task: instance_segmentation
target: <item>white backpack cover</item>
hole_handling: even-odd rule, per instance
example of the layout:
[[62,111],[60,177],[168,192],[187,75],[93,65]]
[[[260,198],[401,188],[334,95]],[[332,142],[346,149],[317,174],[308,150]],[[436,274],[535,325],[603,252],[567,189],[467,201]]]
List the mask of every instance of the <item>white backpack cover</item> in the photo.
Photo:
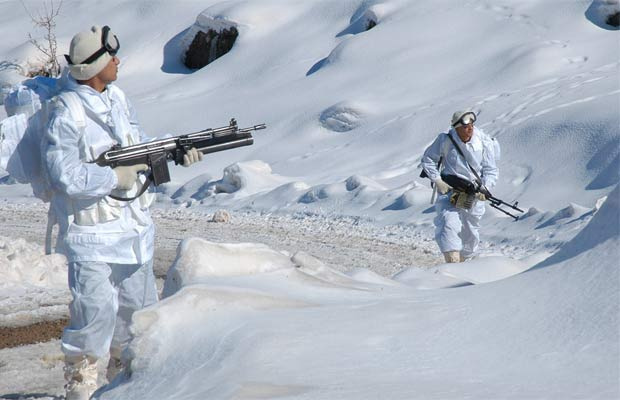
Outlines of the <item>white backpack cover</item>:
[[[0,122],[0,168],[5,170],[14,179],[20,183],[30,183],[34,196],[48,203],[51,199],[52,192],[47,173],[42,158],[43,151],[46,144],[45,136],[50,113],[54,104],[55,98],[61,98],[74,120],[78,129],[83,130],[86,126],[86,117],[84,108],[77,94],[69,91],[62,91],[68,78],[68,70],[64,70],[61,77],[56,79],[43,77],[37,77],[26,81],[10,90],[4,100],[4,104],[8,117]],[[53,227],[57,222],[51,206],[48,212],[48,221],[45,242],[45,254],[52,254],[52,233]]]
[[59,79],[40,77],[27,80],[12,89],[3,101],[8,117],[0,122],[0,168],[5,170],[17,182],[30,184],[36,197],[46,202],[50,200],[51,192],[42,161],[42,149],[52,101],[55,96],[60,96],[69,109],[79,129],[83,129],[85,125],[85,111],[77,95],[72,92],[61,92],[67,78],[66,70]]

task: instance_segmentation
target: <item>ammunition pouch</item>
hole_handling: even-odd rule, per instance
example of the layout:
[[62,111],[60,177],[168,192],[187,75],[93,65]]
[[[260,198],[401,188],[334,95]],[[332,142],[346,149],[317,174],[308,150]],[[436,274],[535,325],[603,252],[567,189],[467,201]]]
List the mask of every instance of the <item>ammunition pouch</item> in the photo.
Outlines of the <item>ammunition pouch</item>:
[[472,209],[473,205],[475,204],[476,198],[475,194],[471,194],[463,191],[457,190],[453,190],[450,196],[450,203],[457,208],[468,210]]
[[83,201],[75,200],[72,202],[72,206],[75,224],[81,226],[91,226],[112,221],[120,218],[122,212],[121,207],[121,203],[110,198],[105,197],[95,202],[89,201]]

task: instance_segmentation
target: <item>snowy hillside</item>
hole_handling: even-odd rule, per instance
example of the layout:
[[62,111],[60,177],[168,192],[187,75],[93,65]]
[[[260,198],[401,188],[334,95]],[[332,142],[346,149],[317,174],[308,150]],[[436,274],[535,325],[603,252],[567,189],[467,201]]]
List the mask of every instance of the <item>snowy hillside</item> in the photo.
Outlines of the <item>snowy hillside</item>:
[[[607,222],[620,220],[620,192],[617,187],[586,228],[561,250],[526,273],[497,282],[455,289],[413,290],[407,284],[370,274],[348,276],[332,271],[307,254],[286,255],[256,244],[220,245],[193,238],[184,243],[164,289],[165,300],[133,317],[135,338],[126,356],[131,359],[132,377],[115,381],[98,399],[180,399],[231,398],[360,399],[565,398],[611,399],[618,395],[618,360],[620,356],[618,271],[617,258],[620,241],[620,228]],[[462,264],[475,271],[484,259]]]
[[[222,177],[223,168],[235,162],[261,160],[270,166],[260,173],[270,184],[253,186],[278,207],[293,205],[298,209],[318,209],[382,217],[380,210],[363,209],[388,195],[397,196],[408,191],[417,179],[419,159],[424,147],[440,132],[447,128],[452,111],[470,106],[480,112],[479,126],[500,140],[503,150],[498,195],[544,210],[558,210],[573,202],[589,208],[619,180],[618,105],[619,97],[617,31],[603,29],[587,18],[588,1],[455,2],[451,1],[264,1],[191,1],[179,3],[110,1],[95,7],[88,1],[67,1],[58,24],[60,51],[65,53],[73,31],[91,23],[106,23],[115,28],[122,41],[120,83],[137,106],[143,124],[151,135],[175,134],[224,125],[234,116],[242,126],[265,122],[269,129],[256,133],[256,143],[252,147],[211,155],[204,166],[172,173],[177,187],[193,176]],[[201,70],[190,71],[180,63],[185,35],[198,17],[202,25],[228,23],[238,27],[240,34],[231,52]],[[36,58],[36,51],[24,40],[31,27],[24,23],[24,9],[11,2],[2,3],[3,30],[12,34],[1,44],[2,59],[23,64]],[[362,210],[348,211],[349,196],[336,188],[315,201],[299,201],[309,192],[356,175],[375,181]],[[410,221],[419,217],[420,204],[398,217]],[[236,207],[228,197],[211,195],[206,204],[217,202]],[[206,193],[186,191],[184,196],[203,200]],[[362,27],[370,18],[378,24],[367,32]],[[283,180],[301,183],[283,187]],[[98,10],[96,19],[87,11]],[[127,23],[138,18],[141,24]]]
[[[501,143],[500,178],[493,194],[511,203],[517,201],[526,212],[517,223],[489,207],[483,220],[481,258],[458,265],[412,265],[394,276],[378,276],[381,266],[360,270],[352,257],[346,275],[307,254],[302,241],[296,251],[255,243],[218,244],[217,237],[187,237],[165,284],[166,300],[136,316],[131,352],[133,374],[100,392],[100,399],[294,398],[299,399],[594,398],[619,398],[619,323],[620,195],[620,31],[605,22],[620,6],[617,0],[264,0],[110,1],[65,0],[56,25],[60,54],[66,53],[72,35],[95,24],[110,25],[121,42],[119,84],[133,101],[145,130],[153,137],[227,125],[233,116],[242,128],[264,122],[268,128],[255,133],[253,146],[208,155],[203,162],[190,168],[171,167],[172,182],[158,188],[157,213],[175,215],[175,211],[209,213],[222,208],[249,219],[275,215],[302,229],[305,221],[318,217],[329,231],[332,218],[353,231],[369,225],[383,229],[386,241],[411,242],[411,247],[439,257],[438,249],[426,250],[433,236],[431,191],[418,166],[424,148],[447,127],[454,110],[471,107],[479,113],[477,125]],[[31,310],[30,301],[55,305],[65,302],[63,261],[43,259],[39,248],[8,237],[0,250],[0,310],[7,325],[24,316],[10,312],[14,307]],[[29,32],[40,38],[20,0],[0,0],[0,89],[23,79],[19,72],[37,61],[37,52],[28,41]],[[182,64],[182,55],[198,29],[235,27],[240,33],[231,51],[202,69],[190,70]],[[28,188],[0,175],[1,200],[18,208],[35,202]],[[7,385],[18,373],[12,368],[0,381],[0,399]],[[29,11],[40,10],[41,1],[23,0]],[[333,252],[348,254],[344,245]]]

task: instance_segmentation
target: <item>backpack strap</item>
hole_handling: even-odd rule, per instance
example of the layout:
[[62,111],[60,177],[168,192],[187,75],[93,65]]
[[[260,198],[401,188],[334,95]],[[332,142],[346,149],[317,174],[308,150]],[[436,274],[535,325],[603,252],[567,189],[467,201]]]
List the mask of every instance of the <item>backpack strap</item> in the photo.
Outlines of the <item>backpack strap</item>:
[[70,91],[63,91],[58,95],[66,105],[78,129],[81,130],[85,129],[86,125],[86,113],[83,105],[77,93]]
[[[445,159],[448,153],[449,147],[449,142],[444,140],[444,142],[443,142],[440,154],[440,158],[438,162],[438,170],[441,166],[441,163],[443,159]],[[449,138],[450,138],[450,136],[449,132],[444,134]]]
[[[71,116],[80,132],[84,131],[86,127],[86,115],[84,107],[77,93],[70,91],[63,91],[57,95],[68,109]],[[52,254],[52,241],[53,229],[56,224],[58,224],[58,220],[51,202],[48,211],[48,221],[46,229],[45,246],[45,254]]]
[[53,230],[54,226],[58,223],[57,217],[54,211],[52,203],[50,202],[48,213],[48,220],[46,229],[45,244],[45,254],[48,255],[52,254],[52,240]]
[[129,104],[127,98],[122,90],[118,87],[115,85],[112,84],[108,85],[106,90],[108,90],[110,94],[110,97],[115,98],[119,100],[123,109],[127,116],[129,116]]
[[[449,142],[445,140],[444,141],[440,151],[440,155],[439,159],[437,163],[437,168],[440,172],[441,171],[441,167],[443,160],[446,156],[448,151],[448,146]],[[419,176],[421,178],[429,178],[429,177],[424,169],[423,168]],[[434,187],[434,183],[432,181],[431,183],[431,187]],[[449,137],[449,133],[448,134],[444,134]]]

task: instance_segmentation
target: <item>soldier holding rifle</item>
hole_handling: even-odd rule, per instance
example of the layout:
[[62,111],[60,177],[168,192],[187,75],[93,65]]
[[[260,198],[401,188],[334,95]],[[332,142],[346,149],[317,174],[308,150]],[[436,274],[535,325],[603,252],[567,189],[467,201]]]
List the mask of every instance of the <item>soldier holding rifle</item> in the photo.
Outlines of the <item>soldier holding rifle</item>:
[[[67,57],[69,73],[63,90],[53,103],[44,141],[42,155],[50,185],[53,190],[50,216],[60,225],[56,250],[66,255],[69,265],[69,284],[73,299],[70,305],[70,324],[63,332],[61,344],[65,357],[66,399],[71,400],[88,399],[97,388],[97,360],[111,354],[106,376],[111,380],[123,367],[121,354],[130,339],[128,328],[133,312],[158,301],[153,271],[154,227],[149,211],[154,196],[147,192],[129,201],[115,201],[110,195],[126,197],[137,194],[139,173],[148,169],[146,164],[120,165],[113,169],[92,163],[100,153],[117,144],[127,146],[150,140],[141,129],[131,104],[121,89],[111,83],[117,79],[119,41],[108,26],[95,26],[73,37]],[[183,152],[183,165],[187,166],[202,159],[202,154],[194,148]]]
[[[474,126],[476,115],[472,110],[456,111],[452,116],[450,132],[439,135],[433,143],[425,150],[421,163],[424,173],[434,184],[439,195],[435,204],[436,216],[434,220],[435,228],[435,238],[447,263],[461,262],[474,256],[478,248],[480,221],[485,211],[485,201],[490,194],[487,189],[494,186],[498,177],[498,169],[496,164],[499,148],[495,141]],[[469,190],[460,183],[473,184],[474,190]]]

